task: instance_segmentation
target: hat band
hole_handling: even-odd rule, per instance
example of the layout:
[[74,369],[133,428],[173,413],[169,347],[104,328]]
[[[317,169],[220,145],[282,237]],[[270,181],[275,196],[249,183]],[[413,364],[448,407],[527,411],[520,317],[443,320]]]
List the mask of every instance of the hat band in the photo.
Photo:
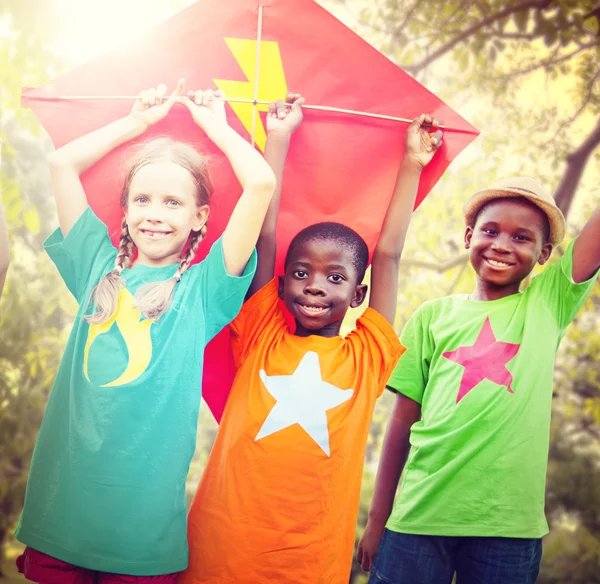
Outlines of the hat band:
[[[533,195],[537,197],[541,197],[540,196],[539,194],[535,192],[521,187],[515,186],[508,186],[503,188],[508,189],[516,190],[527,193]],[[502,189],[497,189],[500,190],[504,190]]]

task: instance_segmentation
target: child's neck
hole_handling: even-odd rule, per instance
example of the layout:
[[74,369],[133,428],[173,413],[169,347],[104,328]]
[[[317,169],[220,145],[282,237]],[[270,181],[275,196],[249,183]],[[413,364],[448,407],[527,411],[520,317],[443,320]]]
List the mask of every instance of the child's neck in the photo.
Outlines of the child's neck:
[[133,262],[131,267],[135,267],[143,265],[152,268],[163,268],[178,265],[179,261],[164,260],[164,262],[160,262],[150,261],[144,258],[138,258]]
[[504,298],[519,293],[521,282],[513,283],[503,286],[497,286],[495,285],[477,278],[474,291],[468,295],[468,299],[475,301],[492,301]]
[[305,329],[296,319],[296,328],[294,332],[294,336],[307,337],[313,335],[329,338],[339,337],[340,331],[342,321],[336,321],[332,323],[326,324],[323,328],[319,329]]

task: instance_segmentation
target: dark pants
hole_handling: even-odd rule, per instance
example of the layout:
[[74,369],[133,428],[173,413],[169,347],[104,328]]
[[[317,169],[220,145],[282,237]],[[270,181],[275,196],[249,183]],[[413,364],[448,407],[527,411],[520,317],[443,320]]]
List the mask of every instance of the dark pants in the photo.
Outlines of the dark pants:
[[369,584],[451,584],[454,574],[457,576],[456,584],[534,584],[538,575],[542,553],[541,539],[529,539],[486,537],[453,537],[414,535],[392,532],[386,529],[381,539],[370,574]]

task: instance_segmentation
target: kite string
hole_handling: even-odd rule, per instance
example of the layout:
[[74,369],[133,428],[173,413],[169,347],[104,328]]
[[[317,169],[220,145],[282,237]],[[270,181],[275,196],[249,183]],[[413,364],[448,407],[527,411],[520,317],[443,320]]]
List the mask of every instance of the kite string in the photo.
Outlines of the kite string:
[[260,65],[260,57],[262,34],[263,10],[262,4],[259,4],[258,9],[257,40],[254,85],[252,122],[251,135],[251,143],[254,147],[255,141],[256,120],[257,114],[257,103],[259,83]]

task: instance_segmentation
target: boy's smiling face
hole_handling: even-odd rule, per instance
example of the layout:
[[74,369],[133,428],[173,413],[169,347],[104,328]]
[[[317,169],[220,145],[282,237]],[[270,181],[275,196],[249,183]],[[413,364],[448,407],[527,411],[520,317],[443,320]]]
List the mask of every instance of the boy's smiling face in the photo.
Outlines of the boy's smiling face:
[[516,198],[493,201],[484,206],[478,215],[474,226],[467,227],[465,238],[465,247],[470,250],[470,261],[477,274],[479,286],[494,290],[496,298],[518,293],[521,281],[530,274],[536,263],[544,264],[548,259],[552,251],[552,246],[548,241],[548,221],[544,212],[533,204],[521,199]]
[[285,273],[279,280],[279,296],[296,321],[296,335],[303,336],[314,334],[326,337],[338,336],[342,321],[349,307],[357,307],[365,300],[367,286],[358,282],[358,274],[353,261],[352,251],[332,239],[310,239],[293,247],[288,256]]

